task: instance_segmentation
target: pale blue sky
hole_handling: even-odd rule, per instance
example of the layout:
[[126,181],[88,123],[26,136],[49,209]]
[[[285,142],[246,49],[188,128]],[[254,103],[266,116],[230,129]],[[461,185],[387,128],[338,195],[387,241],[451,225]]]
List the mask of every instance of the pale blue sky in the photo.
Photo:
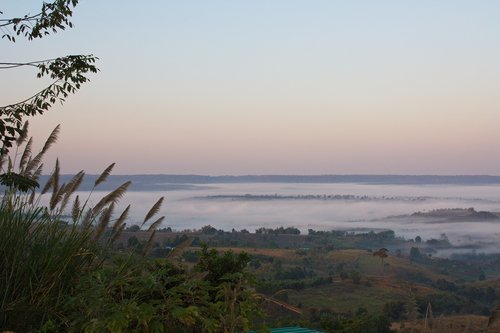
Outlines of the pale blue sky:
[[[500,111],[500,1],[255,1],[150,1],[82,0],[75,10],[74,28],[34,42],[19,41],[15,45],[2,40],[2,61],[12,61],[50,58],[63,54],[92,53],[100,57],[100,73],[76,95],[69,98],[67,104],[31,121],[34,135],[40,142],[58,122],[62,124],[61,140],[53,149],[50,158],[60,157],[65,172],[79,171],[98,172],[111,162],[117,162],[117,173],[284,174],[376,173],[389,174],[500,174]],[[29,69],[1,73],[0,98],[7,105],[44,86]],[[41,2],[9,0],[0,5],[6,16],[36,12]]]

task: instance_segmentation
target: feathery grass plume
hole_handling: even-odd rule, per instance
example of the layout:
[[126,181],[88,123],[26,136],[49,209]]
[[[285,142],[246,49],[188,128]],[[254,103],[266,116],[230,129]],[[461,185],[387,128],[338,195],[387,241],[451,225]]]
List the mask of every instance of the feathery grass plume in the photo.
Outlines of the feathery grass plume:
[[157,229],[160,224],[162,223],[165,218],[165,216],[163,216],[161,217],[151,224],[147,231],[149,232]]
[[81,170],[74,176],[73,177],[67,184],[65,195],[67,194],[71,195],[72,194],[78,189],[82,182],[85,175],[85,171]]
[[120,216],[115,222],[113,226],[113,232],[115,233],[120,229],[122,225],[124,225],[125,220],[129,217],[128,216],[131,205],[129,204],[125,209]]
[[24,171],[25,174],[29,174],[35,170],[40,165],[44,155],[42,152],[39,152],[36,156],[28,161]]
[[115,163],[113,163],[107,167],[100,175],[96,180],[94,184],[94,187],[98,186],[101,183],[105,181],[110,174],[115,165]]
[[[49,205],[51,211],[55,210],[55,209],[60,202],[66,189],[67,184],[63,183],[57,192],[53,192],[50,201]],[[60,211],[59,211],[58,214],[62,212]]]
[[88,208],[83,218],[81,223],[84,228],[89,228],[92,224],[94,216],[94,212],[92,208]]
[[63,207],[61,206],[63,198],[67,191],[68,185],[65,183],[63,183],[59,189],[57,194],[56,196],[54,209],[55,208],[59,205],[59,208],[57,208],[56,213],[58,214],[62,214],[65,207]]
[[65,188],[65,193],[64,191],[62,202],[61,200],[60,212],[62,213],[67,205],[71,196],[78,188],[81,184],[83,180],[85,174],[83,170],[79,172],[70,180]]
[[35,190],[32,190],[28,200],[28,201],[31,206],[34,202],[36,193]]
[[20,160],[19,167],[20,172],[23,173],[24,173],[24,169],[28,162],[32,154],[32,151],[33,139],[31,136],[27,144],[26,145]]
[[30,156],[28,160],[24,170],[23,169],[23,174],[29,174],[35,170],[41,164],[43,155],[40,154],[42,153],[38,153],[35,157]]
[[111,203],[117,203],[118,201],[124,194],[127,190],[130,185],[131,185],[131,181],[127,181],[127,182],[123,184],[110,193],[105,196],[94,206],[93,211],[97,214],[107,205]]
[[12,172],[13,170],[13,164],[12,160],[10,156],[8,156],[8,161],[7,172]]
[[33,172],[33,170],[37,169],[41,162],[44,156],[47,151],[57,140],[59,132],[60,125],[57,125],[56,127],[49,136],[44,145],[41,151],[32,159],[28,162],[24,171],[25,174],[29,174]]
[[115,241],[120,235],[124,229],[125,225],[125,221],[128,217],[129,212],[131,205],[129,204],[125,209],[120,216],[115,222],[113,225],[112,230],[112,234],[111,238],[108,239],[107,246],[108,246],[114,243]]
[[37,182],[38,182],[39,179],[43,170],[43,165],[44,167],[43,163],[39,165],[39,166],[35,171],[32,176],[32,179]]
[[49,177],[49,178],[46,183],[42,189],[41,193],[42,195],[48,192],[49,189],[53,186],[54,176],[54,171]]
[[114,244],[114,243],[122,233],[126,226],[126,223],[122,223],[119,228],[115,231],[110,240],[109,244]]
[[23,144],[27,138],[29,125],[29,121],[25,121],[23,127],[19,136],[16,140],[17,147]]
[[171,251],[166,255],[166,259],[171,260],[169,261],[174,261],[175,259],[179,260],[181,256],[185,249],[191,246],[192,240],[189,236],[185,241],[182,242],[178,245]]
[[153,230],[147,242],[144,247],[142,254],[143,257],[145,257],[149,252],[151,248],[155,234],[156,234],[156,230]]
[[45,143],[41,151],[44,155],[52,145],[57,141],[60,130],[60,124],[58,124],[51,133]]
[[57,157],[54,171],[54,179],[52,183],[52,188],[54,192],[58,192],[57,191],[59,187],[60,169],[60,164],[58,159]]
[[146,215],[141,227],[144,226],[145,223],[156,214],[157,214],[161,206],[164,199],[164,197],[161,197],[152,207]]
[[76,222],[78,219],[80,215],[81,211],[80,205],[79,196],[77,195],[74,201],[72,208],[72,218],[73,222]]
[[54,209],[57,202],[57,197],[59,192],[59,184],[60,168],[59,161],[57,158],[53,174],[53,178],[51,183],[52,191],[52,195],[50,201],[50,209],[52,210]]
[[105,209],[101,214],[101,216],[98,223],[97,224],[94,235],[94,241],[95,241],[99,240],[106,229],[111,219],[111,217],[113,213],[115,205],[114,203],[111,203],[110,206]]
[[[142,254],[144,258],[147,254],[148,254],[153,242],[157,229],[157,227],[161,224],[165,217],[163,216],[162,216],[153,223],[152,223],[148,229],[148,232],[152,232],[145,246]],[[164,198],[163,197],[158,200],[158,201],[151,209],[146,216],[146,218],[143,224],[142,225],[150,218],[155,215],[161,206],[161,204]]]

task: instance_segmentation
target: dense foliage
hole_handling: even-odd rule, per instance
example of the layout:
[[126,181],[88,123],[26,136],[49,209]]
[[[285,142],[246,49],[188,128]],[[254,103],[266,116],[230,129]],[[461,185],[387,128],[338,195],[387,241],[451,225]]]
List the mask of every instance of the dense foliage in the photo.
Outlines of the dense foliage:
[[231,273],[225,273],[219,276],[221,280],[216,283],[207,277],[219,275],[230,262],[225,260],[233,255],[204,252],[200,261],[217,261],[218,264],[205,269],[203,264],[198,264],[195,270],[191,271],[165,260],[153,260],[129,255],[116,257],[103,267],[82,278],[77,287],[77,292],[66,300],[67,315],[63,323],[69,331],[112,332],[128,332],[132,331],[153,332],[225,332],[248,331],[252,316],[259,313],[257,300],[247,285],[247,280],[242,269],[236,269]]
[[[0,330],[30,331],[40,329],[46,332],[54,331],[93,332],[227,332],[248,331],[253,318],[260,315],[259,299],[250,287],[251,277],[245,269],[250,259],[247,254],[221,253],[204,247],[197,255],[198,262],[191,270],[177,263],[173,255],[156,259],[149,258],[147,249],[151,247],[152,237],[138,252],[136,247],[118,254],[113,248],[114,232],[123,228],[125,224],[117,224],[123,215],[116,219],[112,227],[108,227],[114,202],[103,203],[100,214],[95,211],[96,207],[88,210],[95,214],[90,223],[84,223],[88,214],[76,213],[82,217],[71,223],[62,215],[55,213],[63,210],[37,204],[30,195],[19,192],[14,188],[6,188],[0,203],[0,314]],[[55,192],[64,197],[68,185],[55,186]],[[54,182],[55,176],[48,181]]]

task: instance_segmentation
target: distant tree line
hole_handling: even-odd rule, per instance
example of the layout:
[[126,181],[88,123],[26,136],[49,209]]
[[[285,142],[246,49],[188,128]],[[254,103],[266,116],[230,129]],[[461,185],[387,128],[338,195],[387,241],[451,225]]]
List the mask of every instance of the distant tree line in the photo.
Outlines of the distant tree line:
[[300,234],[300,230],[294,227],[288,227],[284,228],[284,227],[273,228],[269,228],[261,227],[254,232],[257,234],[272,234],[276,235],[281,234],[291,234],[298,235]]

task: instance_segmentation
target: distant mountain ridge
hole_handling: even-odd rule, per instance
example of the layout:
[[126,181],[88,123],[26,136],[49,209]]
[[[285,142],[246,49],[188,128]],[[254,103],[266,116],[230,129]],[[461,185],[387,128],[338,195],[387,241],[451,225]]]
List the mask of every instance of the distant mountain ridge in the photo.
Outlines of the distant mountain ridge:
[[[309,183],[314,184],[355,183],[377,185],[491,185],[500,184],[500,176],[476,175],[439,176],[427,175],[246,175],[234,176],[228,175],[218,176],[196,175],[152,174],[142,175],[111,175],[106,182],[100,185],[97,189],[104,190],[110,190],[127,181],[132,181],[131,191],[155,191],[186,190],[194,190],[215,184],[244,183]],[[90,190],[98,175],[87,175],[80,190]],[[61,182],[67,182],[73,175],[61,175]],[[42,186],[49,176],[42,176],[41,182]]]

